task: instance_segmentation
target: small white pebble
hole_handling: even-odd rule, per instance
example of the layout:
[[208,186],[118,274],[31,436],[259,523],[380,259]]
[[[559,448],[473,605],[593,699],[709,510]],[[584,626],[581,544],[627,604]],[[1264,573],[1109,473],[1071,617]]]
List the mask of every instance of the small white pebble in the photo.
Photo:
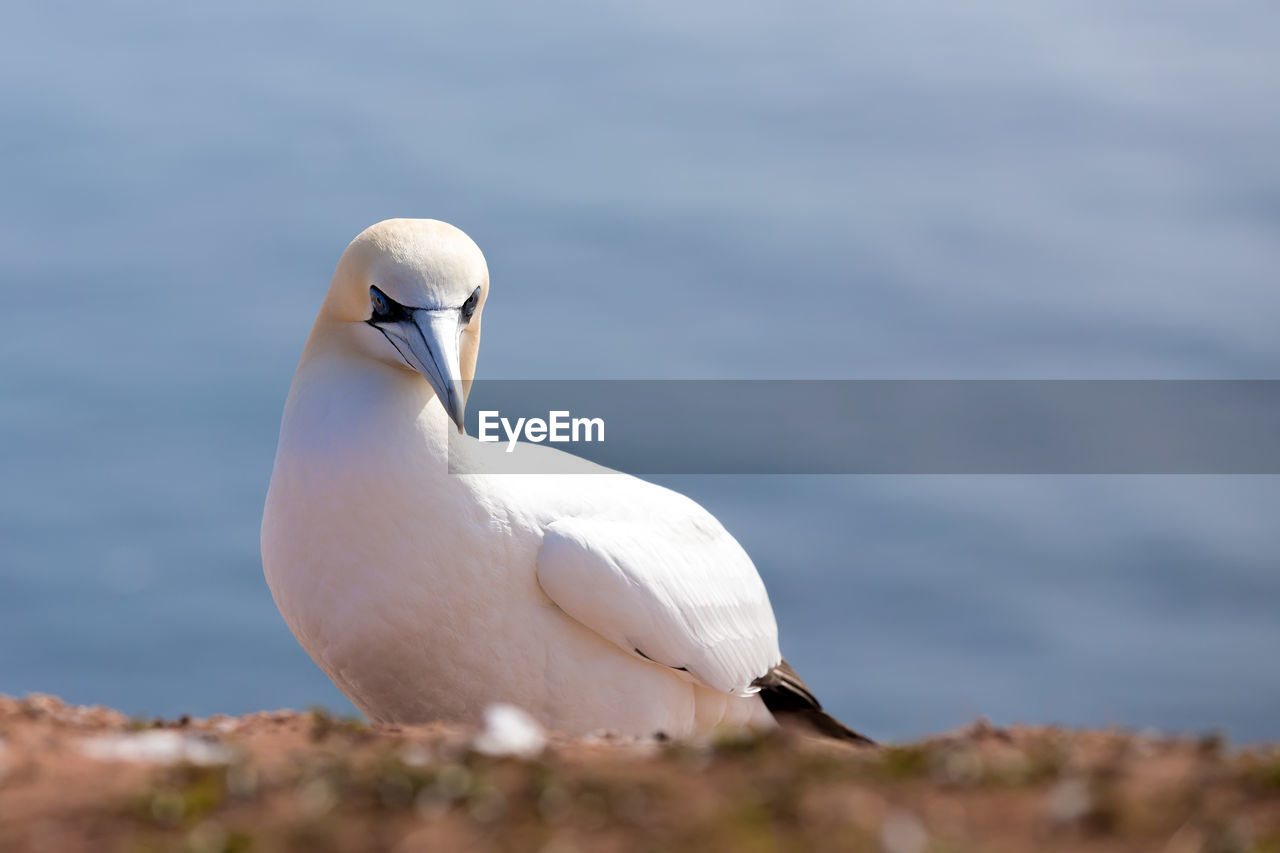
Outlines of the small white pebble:
[[420,768],[428,766],[432,764],[433,758],[432,752],[427,748],[421,745],[415,744],[411,744],[400,750],[400,758],[403,763],[410,767]]
[[486,755],[531,758],[537,757],[545,749],[547,738],[542,726],[521,708],[507,704],[496,704],[488,706],[484,713],[484,728],[473,742],[472,746],[476,751]]
[[1069,777],[1061,781],[1052,788],[1048,795],[1047,810],[1048,817],[1055,823],[1064,824],[1073,824],[1085,818],[1093,807],[1093,801],[1087,780],[1080,777]]
[[928,842],[928,832],[918,818],[905,811],[895,810],[888,815],[881,828],[881,849],[886,853],[922,853]]
[[99,760],[159,764],[175,764],[184,762],[200,765],[217,765],[230,763],[235,756],[232,750],[217,740],[170,730],[154,730],[136,733],[104,735],[82,741],[80,745],[84,754]]
[[610,743],[615,743],[620,739],[620,735],[616,731],[605,729],[599,729],[589,732],[580,738],[581,742],[594,745]]

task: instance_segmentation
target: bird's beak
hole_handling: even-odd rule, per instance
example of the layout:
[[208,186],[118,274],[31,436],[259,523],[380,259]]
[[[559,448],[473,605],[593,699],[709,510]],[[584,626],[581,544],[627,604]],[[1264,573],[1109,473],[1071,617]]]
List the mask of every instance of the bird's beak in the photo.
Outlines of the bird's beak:
[[459,309],[411,309],[411,321],[403,321],[395,325],[407,347],[406,360],[426,378],[432,386],[450,418],[462,434],[464,429],[465,400],[459,358],[459,345],[462,326]]

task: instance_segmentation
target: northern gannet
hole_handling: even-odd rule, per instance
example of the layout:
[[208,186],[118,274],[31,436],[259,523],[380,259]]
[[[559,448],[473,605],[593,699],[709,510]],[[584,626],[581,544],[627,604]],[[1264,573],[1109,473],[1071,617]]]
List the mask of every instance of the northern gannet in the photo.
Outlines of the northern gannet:
[[374,721],[411,723],[437,720],[474,723],[492,703],[522,707],[548,728],[575,735],[604,730],[635,736],[701,737],[722,727],[762,728],[795,718],[830,736],[866,740],[827,715],[779,651],[776,623],[763,582],[745,551],[707,511],[685,496],[633,477],[599,468],[541,445],[520,444],[519,453],[558,454],[594,476],[485,474],[494,446],[455,434],[451,474],[449,432],[462,430],[464,409],[475,368],[490,279],[482,252],[463,231],[437,220],[386,220],[363,231],[344,251],[306,344],[286,402],[261,531],[264,572],[275,602],[299,643],[361,711]]

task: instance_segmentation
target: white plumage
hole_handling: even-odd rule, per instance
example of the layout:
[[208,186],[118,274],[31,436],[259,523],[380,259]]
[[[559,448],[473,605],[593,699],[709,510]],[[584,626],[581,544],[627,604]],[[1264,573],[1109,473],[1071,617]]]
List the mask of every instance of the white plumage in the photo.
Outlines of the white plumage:
[[621,520],[604,513],[566,517],[549,524],[537,559],[537,577],[542,588],[567,614],[621,648],[687,674],[690,680],[739,697],[749,697],[759,690],[751,683],[780,661],[776,627],[766,591],[747,555],[734,539],[697,505],[669,507],[666,497],[656,493],[645,497],[655,517],[644,520]]
[[[595,470],[585,475],[501,475],[494,466],[513,462],[495,446],[454,436],[454,473],[448,466],[448,435],[460,417],[475,364],[489,275],[479,249],[458,229],[431,220],[392,220],[368,228],[345,251],[302,357],[286,405],[262,529],[264,572],[279,608],[301,645],[363,712],[381,721],[477,721],[488,704],[506,702],[524,709],[549,728],[576,734],[603,729],[636,735],[694,736],[722,726],[768,726],[774,723],[754,683],[781,662],[775,622],[764,586],[746,553],[715,519],[693,501],[658,486],[566,457],[556,461]],[[559,454],[543,446],[521,444],[519,454]]]

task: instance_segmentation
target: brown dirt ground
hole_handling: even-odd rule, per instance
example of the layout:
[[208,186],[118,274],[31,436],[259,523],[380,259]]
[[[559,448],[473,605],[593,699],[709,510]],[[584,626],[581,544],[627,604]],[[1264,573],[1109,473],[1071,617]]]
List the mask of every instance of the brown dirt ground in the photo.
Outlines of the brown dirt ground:
[[[351,850],[672,851],[876,850],[898,853],[957,851],[1153,850],[1174,853],[1280,850],[1280,747],[1229,750],[1219,739],[1038,727],[997,728],[980,721],[960,731],[913,743],[857,748],[783,732],[760,738],[723,738],[707,744],[556,738],[536,761],[487,757],[470,750],[471,731],[443,726],[373,726],[316,712],[265,712],[237,718],[140,722],[108,709],[68,706],[51,697],[32,696],[19,700],[0,697],[0,851],[344,851]],[[229,750],[226,763],[158,765],[105,760],[84,754],[87,738],[155,729],[177,729]]]

